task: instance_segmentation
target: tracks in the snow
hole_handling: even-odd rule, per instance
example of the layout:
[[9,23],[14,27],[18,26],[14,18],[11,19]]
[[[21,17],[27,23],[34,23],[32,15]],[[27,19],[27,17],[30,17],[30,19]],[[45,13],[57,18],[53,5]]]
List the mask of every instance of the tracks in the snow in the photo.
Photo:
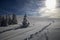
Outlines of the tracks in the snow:
[[41,32],[51,25],[51,23],[49,24],[40,30],[39,32]]
[[[49,27],[52,23],[50,23],[41,29],[40,31],[35,33],[35,35],[44,31],[46,28]],[[30,37],[26,38],[24,40],[30,40],[31,38],[33,38],[32,36],[34,36],[34,34],[31,34]],[[31,35],[33,35],[31,36]]]
[[[23,34],[31,31],[36,29],[37,28],[33,28],[33,29],[25,31],[26,32],[18,33],[14,34],[6,37],[4,40],[7,40],[15,37]],[[39,32],[41,32],[51,25],[53,23],[49,23],[49,24],[42,28]]]
[[0,35],[1,34],[5,32],[13,30],[20,29],[20,27],[17,27],[17,28],[5,29],[7,30],[0,31]]

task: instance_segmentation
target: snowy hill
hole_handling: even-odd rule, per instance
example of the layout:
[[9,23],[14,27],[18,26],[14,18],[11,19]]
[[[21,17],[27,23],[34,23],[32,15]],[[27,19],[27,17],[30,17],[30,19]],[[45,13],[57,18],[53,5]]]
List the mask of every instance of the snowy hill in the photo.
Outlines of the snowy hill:
[[[52,40],[54,38],[54,35],[53,38],[50,37],[51,34],[53,35],[52,33],[54,33],[51,31],[51,28],[52,30],[55,30],[55,28],[58,28],[59,29],[60,27],[59,27],[60,25],[59,24],[60,24],[60,22],[59,23],[60,19],[56,19],[54,18],[54,19],[53,18],[27,17],[27,19],[30,23],[29,27],[26,28],[23,28],[23,29],[18,29],[16,30],[13,28],[20,27],[21,24],[22,23],[23,17],[22,16],[17,16],[18,24],[15,25],[10,25],[6,27],[0,27],[0,33],[1,31],[8,30],[8,29],[11,29],[12,30],[6,31],[6,32],[0,34],[0,40],[24,40],[25,39],[25,40],[46,40],[45,34],[47,29],[50,30],[48,32],[50,32],[51,31],[51,33],[49,33],[50,40]],[[43,34],[43,37],[40,36]],[[41,30],[44,30],[41,32]],[[31,37],[33,35],[33,37]],[[40,35],[39,37],[38,35]],[[53,22],[53,21],[55,21]],[[57,31],[58,32],[58,31]],[[55,32],[54,32],[55,33]],[[37,36],[38,36],[38,37]]]

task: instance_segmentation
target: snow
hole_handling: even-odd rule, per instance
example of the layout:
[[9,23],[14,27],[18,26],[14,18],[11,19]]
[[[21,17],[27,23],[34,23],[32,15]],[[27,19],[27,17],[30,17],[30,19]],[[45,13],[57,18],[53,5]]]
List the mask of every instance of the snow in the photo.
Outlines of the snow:
[[[19,24],[15,24],[17,25],[10,25],[6,27],[0,27],[0,31],[2,31],[15,28],[19,26]],[[13,27],[12,28],[12,26],[13,26]]]
[[[60,26],[59,24],[60,24],[60,22],[59,21],[57,21],[54,18],[55,22],[53,24],[52,19],[49,18],[40,18],[40,17],[29,17],[27,18],[30,23],[30,26],[26,28],[23,28],[23,29],[17,29],[17,30],[14,30],[14,28],[19,27],[20,26],[23,19],[24,18],[19,16],[17,18],[18,19],[18,24],[15,25],[11,25],[6,27],[0,27],[0,31],[7,30],[7,29],[13,29],[13,30],[11,30],[3,33],[4,33],[0,34],[0,40],[24,40],[25,38],[29,40],[46,40],[46,37],[45,37],[46,36],[45,33],[47,33],[47,35],[49,35],[49,39],[52,40],[54,36],[52,36],[53,35],[53,33],[56,33],[54,30],[56,30],[56,28],[60,28],[59,26]],[[45,26],[49,25],[49,27],[48,27],[43,31],[42,32],[38,32],[42,30],[42,28],[44,28]],[[47,30],[48,30],[48,33],[47,33]],[[51,23],[51,25],[49,25]],[[56,31],[59,32],[59,31]],[[55,35],[56,36],[56,34]],[[52,31],[53,30],[53,31]],[[58,33],[59,34],[59,33]],[[52,34],[52,35],[51,34]],[[52,36],[52,37],[51,37]]]
[[[52,21],[52,24],[43,31],[41,32],[36,33],[38,34],[31,36],[33,37],[29,39],[29,38],[26,39],[31,40],[60,40],[60,22],[56,20],[57,21],[53,23]],[[48,37],[48,38],[47,39],[47,37]]]

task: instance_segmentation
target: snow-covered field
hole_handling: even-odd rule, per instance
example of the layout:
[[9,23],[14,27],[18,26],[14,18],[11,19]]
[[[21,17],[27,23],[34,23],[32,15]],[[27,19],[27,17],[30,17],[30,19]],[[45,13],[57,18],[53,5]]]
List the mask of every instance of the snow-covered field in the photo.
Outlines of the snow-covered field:
[[[14,30],[14,28],[19,27],[21,25],[23,18],[24,17],[19,16],[17,17],[18,21],[18,24],[14,25],[10,25],[6,27],[0,27],[0,32],[8,29],[12,29],[12,30],[4,32],[5,33],[0,33],[0,40],[47,40],[47,36],[49,40],[58,40],[57,37],[59,38],[60,36],[59,37],[60,31],[59,32],[60,28],[60,21],[59,23],[60,19],[47,18],[33,17],[27,17],[28,21],[30,22],[30,26],[26,28]],[[53,22],[54,21],[56,22]],[[52,35],[53,35],[53,36],[52,37]]]

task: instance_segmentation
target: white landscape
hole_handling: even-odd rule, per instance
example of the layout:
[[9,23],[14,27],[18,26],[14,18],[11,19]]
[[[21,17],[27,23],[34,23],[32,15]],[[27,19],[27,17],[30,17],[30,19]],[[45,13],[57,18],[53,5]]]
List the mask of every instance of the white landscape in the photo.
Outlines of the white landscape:
[[[0,40],[60,40],[60,0],[0,0]],[[25,16],[22,16],[23,15]],[[40,17],[37,17],[38,16]]]
[[[12,30],[1,33],[0,34],[0,40],[60,40],[59,36],[60,38],[60,19],[58,18],[47,18],[33,17],[27,17],[27,19],[30,23],[29,27],[25,28],[20,29],[22,28],[20,28],[15,30],[15,28],[20,27],[21,24],[23,19],[23,16],[17,16],[18,24],[14,25],[10,25],[6,27],[0,27],[0,32],[8,29],[12,29]],[[54,21],[54,22],[53,23],[53,21]]]

